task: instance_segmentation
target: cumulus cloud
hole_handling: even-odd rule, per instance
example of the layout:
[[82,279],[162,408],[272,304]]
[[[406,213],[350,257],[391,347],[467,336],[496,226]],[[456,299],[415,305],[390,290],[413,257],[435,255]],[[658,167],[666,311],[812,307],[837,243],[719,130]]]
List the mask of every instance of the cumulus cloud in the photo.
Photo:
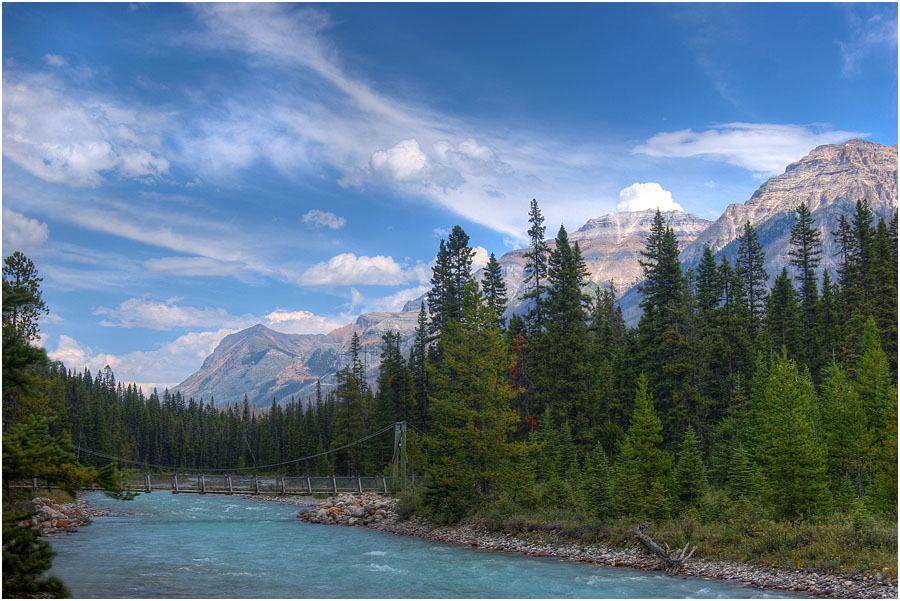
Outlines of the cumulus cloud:
[[3,128],[3,155],[39,178],[55,183],[66,183],[73,186],[96,186],[105,180],[103,173],[113,173],[132,178],[158,178],[168,173],[171,164],[160,152],[161,140],[155,129],[163,117],[159,114],[118,106],[105,100],[76,93],[71,94],[61,91],[63,87],[50,78],[42,76],[25,76],[14,72],[3,80],[4,95]]
[[371,157],[371,167],[374,172],[398,181],[410,180],[423,172],[428,166],[428,158],[422,151],[416,139],[407,139],[399,142],[394,146],[386,150],[378,150]]
[[683,211],[682,207],[674,201],[670,192],[662,188],[659,183],[651,182],[645,183],[635,183],[619,192],[620,201],[617,206],[618,211],[642,211],[650,209],[658,209],[662,211]]
[[224,308],[199,308],[177,305],[173,298],[162,302],[138,298],[130,298],[113,308],[101,307],[94,311],[95,315],[107,316],[100,322],[101,326],[130,328],[137,327],[159,330],[169,330],[175,328],[201,327],[238,328],[247,327],[255,322],[253,316],[232,316]]
[[159,259],[152,259],[144,261],[143,265],[151,272],[164,273],[181,276],[233,276],[238,275],[245,271],[248,267],[243,261],[230,261],[220,260],[208,257],[166,257]]
[[17,250],[26,253],[31,252],[38,248],[48,239],[49,233],[47,224],[27,217],[8,208],[3,206],[2,239],[4,254],[8,255]]
[[429,286],[421,285],[415,287],[401,290],[389,296],[373,299],[364,300],[360,298],[359,302],[364,308],[364,312],[394,312],[401,311],[406,303],[419,297],[426,293],[430,288]]
[[489,253],[484,247],[480,246],[473,247],[474,253],[472,260],[472,264],[473,270],[481,268],[486,266],[489,260]]
[[300,277],[300,283],[313,286],[370,285],[401,285],[407,283],[409,277],[402,264],[397,264],[391,256],[357,256],[352,253],[343,253],[333,257],[325,262],[318,263],[307,269]]
[[339,229],[346,224],[346,218],[337,216],[333,213],[313,209],[304,214],[301,220],[303,223],[315,227],[326,227],[335,230]]
[[645,143],[634,148],[633,153],[640,153],[655,157],[676,157],[681,158],[698,157],[738,166],[765,175],[780,174],[787,165],[800,159],[816,146],[843,142],[851,138],[866,137],[868,133],[842,131],[802,125],[757,124],[747,123],[731,123],[717,126],[702,132],[695,132],[691,129],[659,133],[652,137]]

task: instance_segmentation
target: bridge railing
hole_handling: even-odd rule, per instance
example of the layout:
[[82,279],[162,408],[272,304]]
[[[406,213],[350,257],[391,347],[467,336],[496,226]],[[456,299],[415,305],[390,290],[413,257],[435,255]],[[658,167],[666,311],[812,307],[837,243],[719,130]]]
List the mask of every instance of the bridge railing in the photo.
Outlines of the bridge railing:
[[[181,473],[157,474],[146,473],[136,475],[126,481],[125,489],[144,492],[161,491],[170,491],[174,493],[259,494],[290,494],[297,495],[321,493],[362,492],[392,492],[402,488],[402,482],[396,481],[390,476],[272,476]],[[50,485],[43,479],[35,478],[8,483],[11,488],[39,491],[58,487]],[[407,484],[421,483],[425,476],[414,476],[407,479]],[[95,483],[84,490],[100,490]]]

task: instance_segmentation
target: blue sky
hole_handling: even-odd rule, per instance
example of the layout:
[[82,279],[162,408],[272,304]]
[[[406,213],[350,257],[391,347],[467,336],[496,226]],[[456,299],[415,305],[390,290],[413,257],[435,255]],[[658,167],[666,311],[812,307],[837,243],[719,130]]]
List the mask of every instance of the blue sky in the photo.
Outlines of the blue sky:
[[529,199],[539,199],[550,233],[617,210],[678,207],[705,218],[716,218],[729,203],[746,201],[759,184],[821,144],[861,137],[887,145],[897,144],[897,4],[249,4],[3,4],[3,254],[20,249],[37,263],[51,315],[42,323],[43,345],[71,368],[112,366],[120,379],[152,386],[174,385],[196,370],[223,336],[259,322],[282,332],[323,333],[350,322],[362,311],[395,310],[425,289],[440,236],[458,223],[470,234],[472,245],[499,254],[523,244]]

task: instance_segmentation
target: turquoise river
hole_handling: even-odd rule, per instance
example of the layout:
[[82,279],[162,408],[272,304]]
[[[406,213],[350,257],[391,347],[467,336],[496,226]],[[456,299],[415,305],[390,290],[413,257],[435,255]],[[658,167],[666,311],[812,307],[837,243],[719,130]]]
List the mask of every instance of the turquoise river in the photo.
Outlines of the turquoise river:
[[93,524],[76,533],[53,537],[50,542],[57,553],[51,573],[61,578],[76,598],[185,598],[699,598],[782,597],[783,593],[769,593],[725,582],[664,576],[660,573],[602,567],[542,557],[495,552],[383,533],[367,529],[302,523],[296,518],[297,506],[238,497],[154,492],[128,502],[116,501],[96,492],[86,497],[95,507],[114,510],[114,515],[95,518]]

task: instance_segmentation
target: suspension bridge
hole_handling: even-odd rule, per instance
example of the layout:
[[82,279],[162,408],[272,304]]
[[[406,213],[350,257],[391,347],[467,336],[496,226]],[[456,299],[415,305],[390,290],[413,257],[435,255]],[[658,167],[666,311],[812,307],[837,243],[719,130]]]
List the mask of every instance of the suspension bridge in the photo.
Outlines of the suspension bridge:
[[[177,468],[126,459],[76,446],[77,451],[124,464],[152,468],[157,472],[146,471],[132,476],[122,483],[125,491],[138,492],[169,491],[175,494],[188,493],[200,494],[289,495],[337,494],[341,492],[393,492],[405,489],[408,485],[422,481],[423,476],[408,476],[407,427],[422,431],[405,421],[400,421],[385,427],[358,440],[317,454],[272,464],[244,467],[207,469]],[[361,444],[391,430],[395,431],[391,475],[365,476],[284,476],[258,475],[259,470],[270,472],[277,468],[307,461]],[[56,487],[41,478],[33,478],[29,481],[9,482],[10,488],[39,490]],[[98,486],[93,484],[82,490],[99,490]],[[241,472],[251,472],[240,476]]]

